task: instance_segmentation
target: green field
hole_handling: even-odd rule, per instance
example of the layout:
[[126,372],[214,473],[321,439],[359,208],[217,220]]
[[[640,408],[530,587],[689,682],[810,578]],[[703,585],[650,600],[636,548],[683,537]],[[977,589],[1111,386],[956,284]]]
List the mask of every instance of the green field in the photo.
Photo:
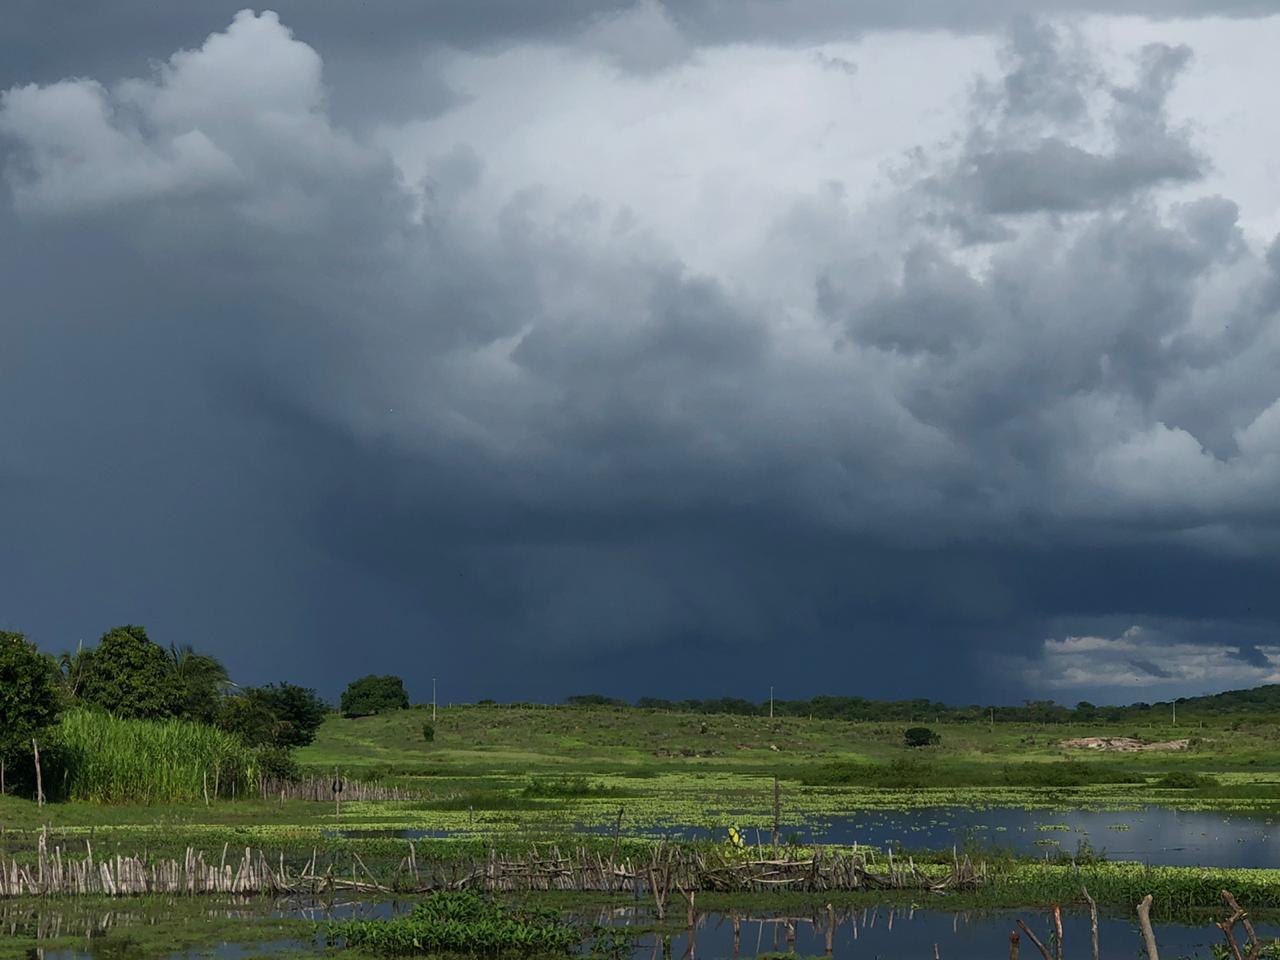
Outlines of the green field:
[[[1219,718],[1192,726],[930,722],[941,741],[931,747],[907,748],[902,737],[906,724],[657,711],[616,707],[510,707],[454,706],[438,710],[431,741],[423,737],[430,707],[352,719],[329,716],[313,744],[295,752],[304,774],[379,782],[411,792],[412,799],[342,803],[255,797],[155,804],[70,801],[39,806],[24,797],[0,796],[0,852],[19,861],[33,856],[40,832],[71,855],[90,842],[99,857],[116,853],[182,857],[187,847],[208,851],[258,846],[295,863],[311,857],[345,871],[358,861],[380,876],[390,877],[413,836],[418,858],[448,861],[554,842],[596,850],[638,854],[654,842],[644,832],[670,823],[703,828],[704,843],[723,844],[729,825],[741,828],[755,842],[769,842],[777,777],[781,828],[856,811],[900,811],[932,807],[1032,809],[1046,853],[1032,857],[996,848],[969,851],[992,867],[989,888],[949,899],[950,907],[993,908],[1078,903],[1082,879],[1108,909],[1124,913],[1143,892],[1157,892],[1157,914],[1166,918],[1213,909],[1218,890],[1229,885],[1262,911],[1280,910],[1280,871],[1142,867],[1084,860],[1077,871],[1066,854],[1045,863],[1049,851],[1073,849],[1058,822],[1065,810],[1114,810],[1114,837],[1121,838],[1140,808],[1154,803],[1182,810],[1219,810],[1280,821],[1280,754],[1272,725],[1256,716]],[[1189,738],[1188,749],[1172,752],[1113,753],[1063,748],[1062,740],[1095,735],[1129,736],[1151,742]],[[199,938],[197,914],[158,907],[176,942]],[[243,941],[271,939],[290,926],[267,922],[251,909]],[[925,869],[945,870],[953,852],[904,845]],[[921,894],[885,892],[844,897],[847,902],[916,903]],[[222,921],[205,930],[211,936],[224,937]]]

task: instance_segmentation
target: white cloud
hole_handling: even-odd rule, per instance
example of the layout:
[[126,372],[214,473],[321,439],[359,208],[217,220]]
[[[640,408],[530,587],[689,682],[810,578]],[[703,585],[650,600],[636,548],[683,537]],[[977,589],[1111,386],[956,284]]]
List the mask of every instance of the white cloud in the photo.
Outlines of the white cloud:
[[20,143],[26,155],[8,171],[17,204],[24,210],[67,213],[82,209],[213,193],[243,204],[242,210],[251,217],[294,229],[311,222],[309,205],[322,203],[325,179],[356,176],[386,161],[334,128],[325,113],[320,58],[308,45],[294,39],[273,12],[256,15],[248,10],[238,13],[225,32],[212,34],[199,49],[179,51],[157,68],[153,78],[125,80],[110,88],[90,79],[70,79],[46,86],[26,85],[0,94],[0,134]]
[[1028,681],[1054,690],[1123,688],[1139,690],[1151,687],[1195,693],[1280,682],[1280,645],[1243,646],[1185,642],[1134,625],[1116,637],[1076,636],[1043,640],[1038,658],[1025,668]]

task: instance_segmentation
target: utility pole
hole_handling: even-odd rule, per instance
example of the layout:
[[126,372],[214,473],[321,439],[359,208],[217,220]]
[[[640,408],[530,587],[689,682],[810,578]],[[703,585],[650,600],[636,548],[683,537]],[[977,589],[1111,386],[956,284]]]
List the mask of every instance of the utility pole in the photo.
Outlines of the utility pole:
[[774,689],[771,685],[770,689],[769,704],[769,716],[771,720],[774,716]]
[[432,706],[432,720],[433,724],[436,722],[437,714],[436,678],[433,677],[432,685],[433,683]]
[[1172,725],[1176,728],[1176,697],[1172,701]]
[[994,733],[994,707],[991,707],[990,712],[990,728],[992,733]]

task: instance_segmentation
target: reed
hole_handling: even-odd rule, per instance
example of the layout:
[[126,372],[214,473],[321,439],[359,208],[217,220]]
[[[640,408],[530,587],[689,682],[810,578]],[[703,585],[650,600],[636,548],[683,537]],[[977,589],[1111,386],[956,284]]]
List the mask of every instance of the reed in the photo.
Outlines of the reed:
[[258,751],[246,746],[239,738],[217,728],[184,720],[128,720],[97,712],[74,711],[62,717],[57,729],[57,766],[61,768],[50,780],[65,798],[100,803],[157,803],[198,802],[206,796],[245,796],[259,785]]

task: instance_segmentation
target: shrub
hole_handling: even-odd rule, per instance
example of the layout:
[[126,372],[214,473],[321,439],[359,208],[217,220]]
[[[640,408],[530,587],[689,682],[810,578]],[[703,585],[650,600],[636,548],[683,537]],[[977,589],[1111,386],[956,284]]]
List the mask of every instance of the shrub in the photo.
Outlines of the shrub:
[[940,742],[940,735],[926,727],[912,727],[904,731],[903,737],[906,746],[912,748],[924,747],[934,745]]
[[340,706],[342,714],[347,717],[367,716],[399,709],[406,709],[410,703],[401,678],[391,675],[382,676],[369,675],[351,682],[341,696]]
[[433,743],[435,735],[435,725],[430,721],[425,721],[422,726],[422,732],[424,741]]

